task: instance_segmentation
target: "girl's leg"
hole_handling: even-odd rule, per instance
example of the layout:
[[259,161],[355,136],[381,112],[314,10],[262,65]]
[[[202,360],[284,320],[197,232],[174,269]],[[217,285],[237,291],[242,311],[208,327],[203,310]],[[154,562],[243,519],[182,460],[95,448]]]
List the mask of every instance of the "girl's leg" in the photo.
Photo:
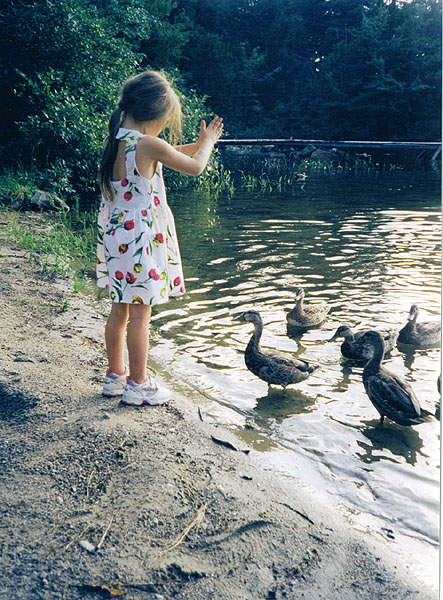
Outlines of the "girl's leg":
[[129,305],[125,303],[112,303],[111,311],[106,324],[105,331],[105,339],[108,361],[109,371],[112,373],[123,374],[125,370],[124,357],[124,346],[126,326],[129,314]]
[[149,344],[149,328],[151,313],[151,307],[147,305],[131,304],[129,307],[129,323],[127,331],[127,341],[129,360],[130,377],[135,383],[140,384],[146,382],[146,372]]

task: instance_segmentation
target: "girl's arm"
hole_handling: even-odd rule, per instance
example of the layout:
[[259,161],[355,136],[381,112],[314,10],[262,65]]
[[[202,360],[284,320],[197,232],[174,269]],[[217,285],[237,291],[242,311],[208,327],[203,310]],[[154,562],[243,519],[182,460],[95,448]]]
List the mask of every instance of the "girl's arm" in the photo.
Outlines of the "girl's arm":
[[[199,138],[196,142],[188,144],[182,145],[177,145],[176,148],[179,151],[188,156],[192,156],[199,150],[200,146],[200,137]],[[204,120],[203,119],[200,123],[200,135],[201,137],[202,131],[206,128],[206,124]]]
[[[174,170],[187,174],[196,176],[202,173],[208,161],[214,145],[222,135],[223,127],[222,119],[216,117],[208,126],[202,121],[200,137],[197,143],[199,148],[190,156],[176,149],[165,141],[156,137],[147,136],[141,139],[138,145],[140,152],[138,165],[141,173],[145,172],[149,172],[149,168],[152,163],[157,161]],[[190,144],[188,148],[194,146],[190,151],[196,148],[196,145]]]
[[175,146],[176,150],[188,156],[193,156],[199,149],[200,145],[200,141],[198,140],[199,141],[190,144],[180,145]]

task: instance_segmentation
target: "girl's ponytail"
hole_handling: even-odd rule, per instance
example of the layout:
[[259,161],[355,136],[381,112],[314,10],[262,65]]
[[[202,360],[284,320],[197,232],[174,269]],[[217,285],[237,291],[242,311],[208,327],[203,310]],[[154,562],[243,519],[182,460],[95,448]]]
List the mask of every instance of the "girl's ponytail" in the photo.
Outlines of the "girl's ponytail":
[[98,174],[100,187],[105,200],[110,201],[112,200],[112,191],[111,184],[113,167],[117,154],[119,144],[119,140],[115,138],[121,123],[123,110],[120,101],[118,108],[114,110],[111,114],[108,125],[108,135],[105,141],[103,152]]

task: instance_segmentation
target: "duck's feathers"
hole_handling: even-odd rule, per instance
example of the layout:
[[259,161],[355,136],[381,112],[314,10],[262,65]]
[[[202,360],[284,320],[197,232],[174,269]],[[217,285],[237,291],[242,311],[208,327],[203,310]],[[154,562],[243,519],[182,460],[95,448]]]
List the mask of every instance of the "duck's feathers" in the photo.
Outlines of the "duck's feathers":
[[363,370],[363,382],[367,393],[371,401],[382,417],[385,416],[401,425],[410,425],[422,423],[426,421],[432,420],[433,416],[427,411],[421,408],[418,400],[411,386],[405,381],[382,367],[377,371],[368,373]]
[[302,311],[298,305],[287,314],[287,322],[289,326],[296,327],[313,327],[322,323],[325,319],[330,310],[331,307],[327,305],[310,306],[303,305]]
[[297,383],[307,378],[317,367],[311,365],[306,361],[299,359],[292,359],[284,355],[274,351],[270,352],[264,352],[259,348],[255,347],[250,341],[245,352],[245,363],[248,369],[255,375],[266,382],[270,384],[280,385],[284,387],[292,383]]
[[440,345],[441,341],[441,324],[437,321],[432,322],[427,322],[417,323],[409,322],[399,331],[398,342],[405,344],[420,346],[425,346]]
[[283,387],[294,383],[298,383],[308,378],[310,372],[300,370],[296,368],[281,368],[275,369],[274,365],[265,364],[257,371],[250,369],[253,373],[261,379],[269,384],[280,385]]
[[297,383],[307,378],[318,366],[310,366],[308,362],[301,359],[293,358],[274,350],[270,351],[262,351],[260,347],[260,341],[263,330],[263,322],[259,311],[249,310],[241,315],[241,319],[253,323],[255,330],[245,350],[244,357],[247,368],[255,375],[269,384],[281,385],[284,389],[288,384]]
[[[346,358],[356,360],[369,360],[373,355],[373,350],[372,346],[363,342],[361,338],[368,330],[364,330],[354,333],[354,340],[346,339],[341,345],[341,353]],[[383,338],[384,346],[384,353],[386,354],[392,350],[396,342],[398,333],[395,329],[390,331],[380,331]]]

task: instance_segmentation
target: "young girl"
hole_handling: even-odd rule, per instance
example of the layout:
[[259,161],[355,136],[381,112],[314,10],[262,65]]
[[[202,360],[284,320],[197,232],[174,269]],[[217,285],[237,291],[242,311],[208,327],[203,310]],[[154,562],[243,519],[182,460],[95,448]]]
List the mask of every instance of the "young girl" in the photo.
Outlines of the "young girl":
[[[149,325],[152,305],[167,302],[170,297],[180,296],[185,293],[181,262],[172,212],[167,204],[162,174],[162,164],[182,173],[197,176],[204,170],[214,145],[222,134],[223,126],[222,119],[216,117],[208,126],[201,120],[199,140],[195,143],[176,147],[157,137],[165,128],[169,129],[170,143],[176,142],[181,133],[181,109],[179,99],[165,77],[159,73],[148,71],[131,78],[124,84],[118,108],[111,113],[99,173],[99,179],[103,197],[98,219],[98,249],[97,270],[98,286],[109,288],[112,306],[105,330],[108,369],[104,381],[103,396],[122,396],[123,403],[139,406],[144,404],[159,405],[169,401],[170,391],[159,386],[146,372],[149,340]],[[129,373],[124,362],[124,346],[126,327],[129,362]]]

